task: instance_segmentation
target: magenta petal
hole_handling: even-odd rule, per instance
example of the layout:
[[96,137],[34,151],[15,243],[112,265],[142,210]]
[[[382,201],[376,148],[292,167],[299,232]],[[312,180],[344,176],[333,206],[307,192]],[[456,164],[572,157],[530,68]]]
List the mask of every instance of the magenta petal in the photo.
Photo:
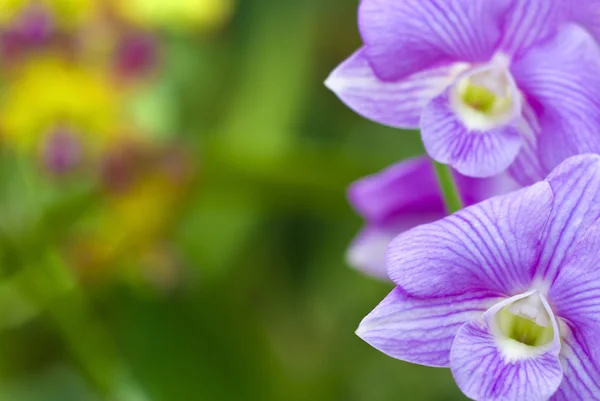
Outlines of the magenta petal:
[[547,352],[533,358],[514,361],[509,361],[501,354],[495,337],[484,323],[471,322],[464,325],[459,331],[452,346],[451,355],[451,369],[458,386],[468,397],[475,400],[496,401],[545,401],[558,389],[563,377],[563,373],[557,353],[553,352]]
[[504,172],[513,162],[519,153],[523,143],[522,135],[516,126],[509,125],[485,131],[471,130],[466,127],[451,107],[449,91],[447,91],[430,102],[423,112],[421,123],[421,133],[424,145],[429,155],[438,162],[448,164],[464,175],[474,177],[489,177]]
[[432,67],[460,61],[469,62],[483,62],[490,59],[500,36],[500,29],[509,4],[505,1],[441,0],[362,0],[359,11],[359,26],[366,48],[367,56],[375,72],[381,79],[393,81]]
[[513,192],[505,196],[493,198],[462,210],[440,221],[415,228],[400,235],[389,245],[387,257],[389,277],[401,288],[411,295],[421,297],[440,297],[478,291],[487,291],[499,295],[507,295],[530,288],[534,273],[532,269],[539,256],[541,239],[551,211],[553,199],[548,182],[540,182],[534,186]]
[[422,110],[430,100],[444,91],[446,87],[452,84],[454,78],[464,67],[456,64],[428,69],[414,74],[395,82],[385,82],[376,77],[365,56],[365,52],[362,48],[339,66],[329,77],[325,83],[342,101],[357,113],[378,123],[398,128],[413,129],[418,128]]
[[455,336],[460,327],[467,321],[480,318],[487,307],[493,300],[481,295],[473,294],[430,300],[421,300],[408,297],[400,289],[395,289],[362,321],[357,331],[358,335],[369,344],[392,357],[410,362],[431,366],[445,367],[449,366],[450,349]]

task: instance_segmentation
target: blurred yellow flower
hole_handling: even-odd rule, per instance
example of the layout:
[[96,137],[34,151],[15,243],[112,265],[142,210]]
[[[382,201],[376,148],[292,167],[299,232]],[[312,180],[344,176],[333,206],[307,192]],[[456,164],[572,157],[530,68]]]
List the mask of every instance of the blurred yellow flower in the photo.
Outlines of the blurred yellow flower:
[[131,145],[126,145],[109,156],[105,163],[104,179],[107,190],[100,209],[93,217],[91,223],[79,234],[75,243],[75,254],[78,259],[73,262],[84,278],[96,279],[109,272],[107,268],[117,265],[117,261],[125,259],[137,263],[151,264],[151,260],[156,260],[156,251],[162,248],[162,244],[179,213],[179,205],[189,187],[192,178],[188,155],[180,148],[158,148],[138,143]]
[[115,0],[118,9],[129,19],[142,25],[153,27],[164,27],[172,29],[197,30],[210,30],[218,28],[228,21],[232,14],[234,7],[233,0]]
[[78,65],[71,62],[50,57],[48,58],[34,58],[13,72],[14,75],[8,77],[7,85],[1,94],[0,103],[0,134],[8,145],[26,153],[37,152],[41,150],[49,136],[59,130],[67,130],[76,135],[86,156],[96,156],[119,136],[122,110],[122,95],[116,86],[103,72],[92,67]]
[[61,27],[69,29],[83,23],[97,12],[99,4],[96,0],[0,0],[0,23],[8,23],[16,17],[29,6],[38,5],[47,9],[55,19],[55,23]]

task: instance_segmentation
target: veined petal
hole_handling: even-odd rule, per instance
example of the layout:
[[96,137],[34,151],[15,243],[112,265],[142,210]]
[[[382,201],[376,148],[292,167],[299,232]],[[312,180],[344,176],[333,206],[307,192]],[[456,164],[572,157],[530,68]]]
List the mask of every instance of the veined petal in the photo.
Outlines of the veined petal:
[[557,391],[551,399],[553,401],[585,401],[600,400],[600,369],[597,358],[592,357],[591,348],[579,333],[574,331],[567,334],[563,334],[562,346],[560,358],[564,373],[563,381]]
[[537,269],[536,275],[547,282],[552,283],[556,277],[561,266],[568,261],[585,234],[600,216],[600,155],[580,155],[568,159],[559,165],[547,179],[551,187],[554,198],[554,203],[546,234],[543,241],[543,249]]
[[[588,230],[584,237],[575,248],[567,262],[560,268],[557,276],[548,293],[557,314],[570,322],[580,329],[585,328],[593,329],[600,326],[600,221],[597,222]],[[600,329],[598,329],[595,334],[600,334]]]
[[464,325],[459,331],[452,346],[451,355],[451,370],[460,389],[470,398],[475,400],[496,401],[545,401],[557,390],[563,378],[563,374],[557,353],[547,352],[533,358],[514,361],[505,358],[498,346],[496,339],[487,326],[479,322],[471,322]]
[[449,366],[450,349],[455,336],[461,326],[468,321],[480,318],[485,310],[495,300],[482,294],[472,294],[436,299],[415,299],[405,295],[400,289],[395,289],[362,321],[357,331],[358,335],[369,344],[392,357],[410,362],[431,366],[445,367]]
[[413,129],[418,128],[422,110],[430,100],[445,90],[453,81],[457,75],[468,66],[462,63],[451,64],[432,68],[414,74],[394,82],[386,82],[379,79],[374,73],[366,58],[364,49],[361,49],[344,62],[330,75],[324,84],[331,90],[349,107],[357,113],[366,118],[382,124],[398,128]]
[[541,46],[534,47],[522,58],[515,62],[511,70],[518,85],[534,108],[539,118],[541,133],[539,137],[540,154],[545,170],[550,171],[567,157],[583,153],[600,153],[600,100],[597,95],[600,91],[600,48],[594,39],[580,27],[571,25],[562,29],[557,37]]
[[[394,227],[400,232],[420,224],[439,219],[445,215],[445,208],[437,179],[435,173],[432,160],[425,156],[420,156],[394,164],[375,174],[360,179],[352,183],[348,190],[348,198],[351,205],[369,224],[387,228]],[[506,173],[485,179],[466,177],[455,172],[454,177],[464,204],[470,205],[500,194],[507,193],[520,187]]]
[[541,163],[539,151],[539,141],[536,133],[540,132],[539,125],[533,111],[529,106],[525,104],[523,112],[524,119],[519,127],[523,140],[523,144],[518,156],[509,168],[508,172],[513,179],[518,183],[523,186],[531,185],[546,178],[548,173]]
[[513,125],[509,125],[483,130],[467,127],[451,105],[450,94],[447,90],[446,92],[432,100],[424,110],[421,121],[421,133],[424,145],[429,155],[440,163],[448,164],[464,175],[475,177],[489,177],[503,172],[512,164],[522,147],[523,139],[517,127]]
[[437,222],[417,227],[397,237],[387,249],[388,274],[395,283],[409,294],[419,297],[439,297],[482,291],[505,296],[524,291],[530,287],[533,276],[532,268],[537,260],[541,248],[540,241],[551,211],[553,199],[551,189],[547,182],[541,182],[533,186],[482,202]]
[[[380,279],[388,279],[385,258],[387,246],[395,236],[411,228],[438,220],[447,215],[431,160],[424,156],[404,161],[391,166],[376,174],[361,179],[352,184],[348,192],[348,197],[352,205],[367,221],[367,226],[353,241],[347,253],[347,262],[357,270]],[[455,179],[463,202],[468,206],[496,195],[507,193],[518,188],[508,175],[501,175],[486,179],[476,179],[462,176],[455,172]]]
[[494,2],[466,0],[362,0],[359,10],[359,25],[369,61],[377,76],[384,80],[394,81],[431,67],[462,61],[471,63],[488,61],[492,55],[500,35],[501,24],[506,13],[509,1],[499,0]]
[[546,0],[542,1],[520,0],[512,0],[511,8],[505,24],[502,30],[502,39],[498,49],[508,54],[517,55],[525,51],[535,44],[555,35],[562,23],[566,20],[566,16],[561,7],[563,0]]

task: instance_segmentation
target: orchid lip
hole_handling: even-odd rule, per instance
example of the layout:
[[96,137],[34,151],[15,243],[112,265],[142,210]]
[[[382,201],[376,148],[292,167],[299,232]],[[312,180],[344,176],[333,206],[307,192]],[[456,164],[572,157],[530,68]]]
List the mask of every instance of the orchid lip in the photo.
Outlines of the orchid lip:
[[470,69],[457,80],[451,91],[451,102],[453,108],[466,127],[472,130],[481,130],[485,131],[512,123],[521,113],[521,95],[510,72],[508,58],[502,54],[498,54],[487,64]]
[[526,293],[505,300],[492,307],[489,312],[489,320],[499,348],[506,359],[514,361],[531,358],[548,351],[556,346],[560,347],[560,335],[556,318],[542,293],[537,290],[532,290]]

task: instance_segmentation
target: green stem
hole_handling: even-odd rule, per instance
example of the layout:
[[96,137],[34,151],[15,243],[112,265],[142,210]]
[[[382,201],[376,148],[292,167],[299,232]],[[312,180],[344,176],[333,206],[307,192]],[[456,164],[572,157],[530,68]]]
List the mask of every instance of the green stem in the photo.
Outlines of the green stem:
[[454,213],[463,208],[463,204],[455,181],[451,169],[448,165],[441,164],[437,162],[434,162],[436,174],[442,193],[447,212],[450,214]]
[[109,335],[99,321],[95,320],[84,293],[78,285],[69,268],[56,253],[49,252],[40,258],[39,264],[24,268],[19,276],[18,288],[30,303],[46,311],[67,345],[75,362],[79,365],[89,382],[96,390],[101,399],[108,401],[148,401],[149,399],[130,374],[111,341]]

